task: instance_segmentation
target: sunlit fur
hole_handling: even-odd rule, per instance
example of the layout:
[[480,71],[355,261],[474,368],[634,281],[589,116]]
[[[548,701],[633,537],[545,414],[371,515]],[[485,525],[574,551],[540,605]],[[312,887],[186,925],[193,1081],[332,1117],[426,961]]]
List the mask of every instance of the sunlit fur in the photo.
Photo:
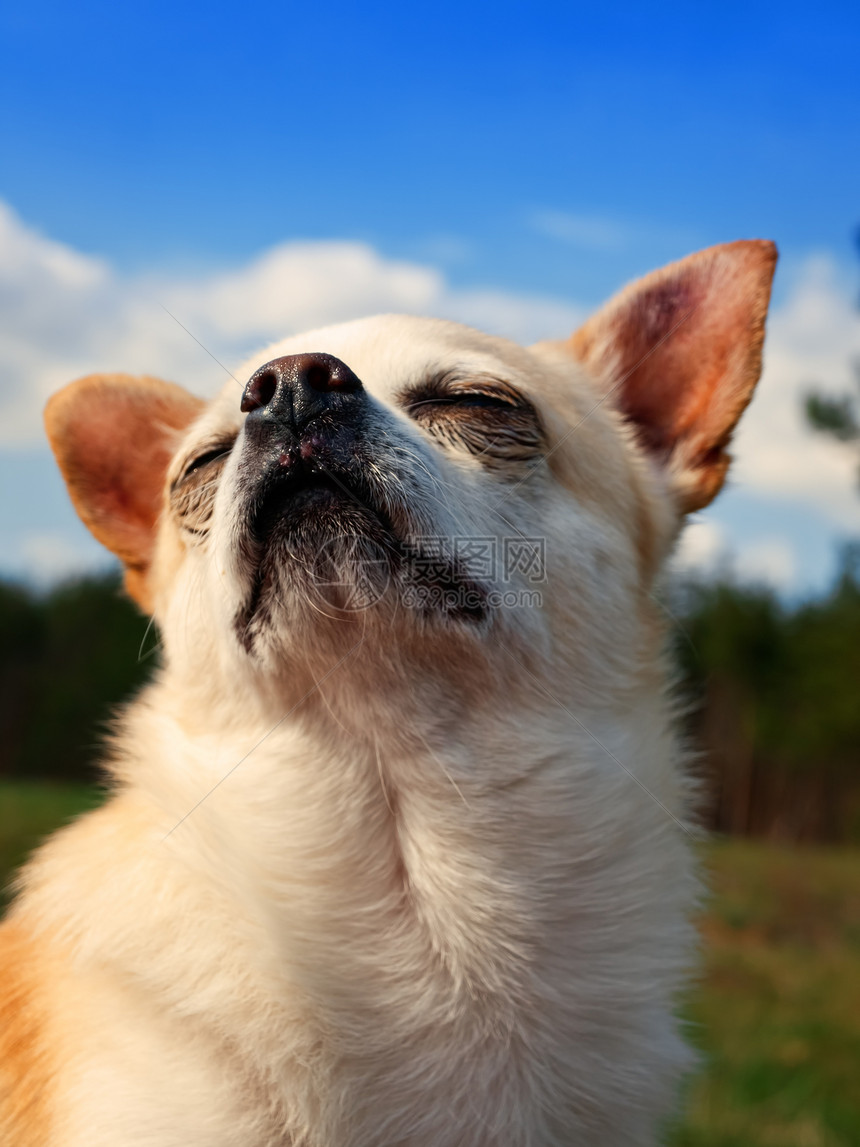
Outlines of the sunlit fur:
[[[408,1147],[629,1147],[655,1143],[689,1058],[672,1011],[694,950],[688,915],[696,897],[682,770],[663,664],[664,631],[654,581],[681,523],[667,479],[641,452],[597,381],[551,348],[533,352],[450,323],[386,315],[292,338],[257,355],[236,377],[281,354],[324,350],[348,362],[371,396],[379,487],[399,528],[418,534],[546,538],[547,579],[538,587],[543,604],[493,610],[477,623],[411,612],[391,594],[352,614],[319,608],[298,570],[288,571],[250,648],[239,642],[234,624],[254,575],[241,546],[242,388],[232,379],[176,445],[166,490],[198,448],[239,435],[213,479],[213,503],[203,536],[187,534],[166,501],[147,585],[163,646],[161,670],[119,721],[109,765],[117,790],[106,806],[56,835],[28,866],[11,924],[53,969],[30,987],[44,1016],[18,1086],[41,1070],[37,1136],[11,1118],[5,1143],[62,1147]],[[544,440],[540,458],[511,472],[434,435],[402,409],[400,395],[420,379],[452,369],[512,385],[536,406]]]

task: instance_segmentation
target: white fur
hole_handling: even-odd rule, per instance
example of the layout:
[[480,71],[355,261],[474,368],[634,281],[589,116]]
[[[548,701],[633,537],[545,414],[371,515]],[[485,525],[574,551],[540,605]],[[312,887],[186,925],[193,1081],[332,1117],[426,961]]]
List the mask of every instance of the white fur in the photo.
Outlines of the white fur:
[[[348,362],[372,396],[393,505],[431,533],[546,536],[548,577],[541,606],[498,610],[484,627],[418,623],[408,610],[372,609],[331,621],[285,590],[280,623],[251,656],[237,641],[231,622],[246,587],[236,548],[241,417],[238,386],[231,380],[178,446],[176,466],[215,429],[240,430],[239,442],[222,473],[211,534],[202,546],[183,541],[166,513],[152,576],[164,666],[121,720],[111,759],[118,792],[103,808],[62,832],[31,863],[17,912],[43,935],[44,943],[74,954],[57,985],[54,1035],[65,1059],[53,1147],[634,1147],[654,1143],[688,1059],[673,1012],[693,938],[687,918],[695,897],[684,789],[662,668],[662,636],[640,534],[662,555],[680,524],[660,477],[574,364],[449,324],[396,317],[363,321],[285,341],[261,354],[238,377],[279,354],[327,350]],[[396,406],[396,389],[430,370],[457,367],[506,379],[529,394],[543,413],[553,456],[518,485],[455,448],[441,447]]]

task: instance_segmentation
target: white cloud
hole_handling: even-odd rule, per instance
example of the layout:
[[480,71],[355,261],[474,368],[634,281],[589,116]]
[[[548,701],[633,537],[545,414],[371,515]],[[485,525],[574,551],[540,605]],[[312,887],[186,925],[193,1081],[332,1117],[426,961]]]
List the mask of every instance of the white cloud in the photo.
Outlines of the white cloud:
[[115,565],[115,559],[89,538],[71,540],[61,531],[28,532],[19,540],[13,552],[6,555],[6,565],[9,570],[38,584],[48,584],[55,581],[91,572],[95,569],[107,569]]
[[757,539],[739,547],[722,523],[716,522],[706,516],[698,515],[686,526],[673,557],[673,565],[676,572],[705,578],[718,574],[743,582],[767,583],[781,590],[790,590],[794,584],[797,572],[795,549],[787,538],[776,535]]
[[740,581],[771,584],[780,590],[788,590],[793,586],[796,570],[796,556],[792,547],[786,539],[778,537],[765,538],[746,547],[737,555],[732,564],[734,574]]
[[546,238],[578,249],[582,252],[606,256],[614,256],[636,252],[642,257],[650,248],[674,248],[680,253],[693,250],[702,245],[700,235],[692,228],[681,223],[669,225],[648,220],[622,219],[595,213],[542,208],[528,213],[526,222],[532,231]]
[[805,424],[802,409],[804,395],[814,386],[836,394],[851,388],[851,363],[860,353],[860,320],[848,291],[839,287],[834,263],[825,257],[818,257],[807,262],[786,302],[772,312],[768,325],[763,376],[751,406],[742,421],[734,445],[735,462],[732,477],[735,484],[779,500],[805,504],[844,530],[856,532],[860,529],[860,507],[855,482],[857,459],[856,448],[836,446],[829,437],[811,432]]
[[632,234],[630,228],[616,220],[600,216],[545,209],[531,213],[530,222],[533,229],[546,237],[564,242],[576,247],[603,252],[618,252],[630,245]]
[[259,346],[299,331],[382,311],[422,313],[457,319],[526,342],[571,331],[583,317],[582,309],[562,301],[479,290],[450,290],[440,272],[431,267],[385,258],[365,244],[344,242],[286,243],[272,248],[243,266],[203,276],[180,278],[155,274],[125,279],[107,265],[37,235],[0,204],[0,446],[22,446],[41,441],[41,409],[51,392],[78,375],[108,370],[161,375],[208,394],[221,384],[225,374],[210,355],[231,369]]
[[242,268],[217,275],[206,281],[164,286],[156,282],[153,287],[167,292],[166,304],[187,322],[208,337],[219,339],[253,339],[265,343],[285,330],[294,331],[391,309],[422,312],[433,306],[445,290],[441,275],[433,269],[384,259],[369,247],[357,243],[317,242],[313,243],[286,243],[273,248]]
[[673,561],[676,567],[682,570],[692,572],[706,572],[714,570],[726,561],[728,550],[728,541],[725,530],[721,525],[705,517],[697,516],[690,520],[684,530],[673,556]]

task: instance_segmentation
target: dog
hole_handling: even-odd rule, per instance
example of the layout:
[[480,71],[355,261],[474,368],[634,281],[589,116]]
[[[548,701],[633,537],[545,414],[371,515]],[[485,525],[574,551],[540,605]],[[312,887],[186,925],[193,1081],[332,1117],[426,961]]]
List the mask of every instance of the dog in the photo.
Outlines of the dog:
[[707,505],[725,480],[730,436],[757,383],[776,249],[769,241],[742,241],[706,249],[628,286],[568,340],[525,348],[447,321],[385,315],[291,337],[260,354],[210,403],[151,377],[91,375],[55,394],[46,410],[47,432],[76,510],[98,540],[123,561],[127,592],[159,626],[163,665],[120,717],[107,754],[113,792],[105,805],[54,835],[28,863],[0,937],[0,1122],[4,1147],[633,1147],[657,1142],[690,1059],[674,1008],[696,958],[691,914],[697,899],[691,803],[655,586],[687,513]]

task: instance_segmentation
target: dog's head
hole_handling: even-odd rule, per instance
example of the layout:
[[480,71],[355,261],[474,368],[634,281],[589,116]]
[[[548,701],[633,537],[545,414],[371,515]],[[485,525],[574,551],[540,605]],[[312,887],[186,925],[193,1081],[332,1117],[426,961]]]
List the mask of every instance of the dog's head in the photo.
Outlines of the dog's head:
[[728,442],[759,375],[764,323],[776,254],[772,243],[753,241],[714,247],[655,273],[625,289],[568,341],[523,348],[449,322],[392,316],[365,319],[288,339],[258,357],[208,405],[171,383],[119,375],[86,377],[53,396],[46,413],[49,437],[79,514],[95,536],[124,562],[128,592],[162,625],[168,660],[185,672],[284,681],[321,673],[362,640],[383,661],[452,659],[480,663],[499,640],[526,656],[558,650],[564,669],[598,689],[613,665],[640,645],[644,600],[686,512],[705,506],[720,488],[729,463]]

